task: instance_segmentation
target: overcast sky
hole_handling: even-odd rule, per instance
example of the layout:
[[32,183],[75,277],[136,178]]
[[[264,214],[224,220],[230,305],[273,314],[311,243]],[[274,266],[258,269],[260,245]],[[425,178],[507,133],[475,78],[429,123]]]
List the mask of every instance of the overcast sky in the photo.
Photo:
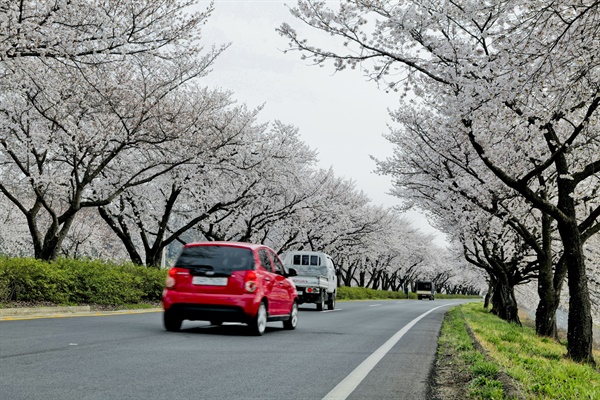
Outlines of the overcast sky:
[[[391,145],[381,135],[388,132],[387,124],[391,121],[387,110],[397,108],[397,95],[386,93],[355,70],[334,73],[333,67],[310,66],[308,61],[302,61],[298,52],[283,53],[289,43],[274,30],[283,22],[288,22],[295,27],[301,27],[301,23],[292,17],[284,4],[294,5],[296,1],[266,0],[215,0],[215,9],[203,31],[203,41],[204,45],[232,43],[229,49],[217,59],[213,70],[205,80],[206,85],[233,91],[235,99],[251,108],[264,105],[260,118],[261,122],[277,120],[297,126],[303,141],[318,151],[321,168],[332,167],[336,175],[354,181],[357,189],[365,192],[372,200],[374,204],[388,206],[400,204],[400,200],[387,194],[391,187],[391,179],[374,174],[375,165],[370,156],[383,160],[392,154]],[[411,212],[407,217],[424,232],[435,232],[420,215]],[[199,7],[206,8],[210,1],[198,0]],[[330,40],[326,35],[321,40]]]

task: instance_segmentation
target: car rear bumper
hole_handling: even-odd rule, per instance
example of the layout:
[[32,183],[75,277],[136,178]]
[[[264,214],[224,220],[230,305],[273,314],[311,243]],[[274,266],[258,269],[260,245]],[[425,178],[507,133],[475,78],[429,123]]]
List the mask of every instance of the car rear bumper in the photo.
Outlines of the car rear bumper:
[[181,319],[208,321],[235,322],[247,322],[256,315],[260,302],[260,298],[254,294],[234,295],[229,295],[225,296],[221,295],[182,293],[166,290],[163,294],[163,306],[164,310],[178,314]]

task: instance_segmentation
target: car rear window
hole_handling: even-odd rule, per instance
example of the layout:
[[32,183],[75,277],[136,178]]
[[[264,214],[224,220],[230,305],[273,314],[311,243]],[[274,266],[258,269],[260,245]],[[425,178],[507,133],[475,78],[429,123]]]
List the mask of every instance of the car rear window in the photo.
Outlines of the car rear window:
[[216,272],[229,273],[233,271],[246,270],[251,270],[255,268],[253,254],[250,249],[227,246],[193,246],[191,247],[184,247],[176,263],[176,267],[187,268],[200,268]]

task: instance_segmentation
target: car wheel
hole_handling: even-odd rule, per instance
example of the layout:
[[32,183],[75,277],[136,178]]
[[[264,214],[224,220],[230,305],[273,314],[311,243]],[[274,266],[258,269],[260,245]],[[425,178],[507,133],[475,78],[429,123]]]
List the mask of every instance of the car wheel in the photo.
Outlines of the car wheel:
[[317,311],[322,311],[324,308],[325,304],[325,300],[326,292],[322,291],[320,297],[319,301],[317,304]]
[[253,320],[249,325],[252,333],[257,336],[261,336],[264,332],[266,328],[267,318],[267,311],[265,303],[261,302],[258,309],[257,313]]
[[336,301],[336,292],[334,292],[331,296],[331,298],[329,302],[328,303],[328,308],[329,310],[333,310],[335,309]]
[[296,302],[295,301],[292,305],[291,311],[289,316],[289,320],[283,321],[283,325],[284,329],[290,330],[294,330],[295,329],[297,325],[298,315],[298,306]]
[[165,329],[168,331],[174,332],[178,332],[181,328],[182,322],[182,318],[174,312],[166,310],[164,313],[163,317],[163,321]]

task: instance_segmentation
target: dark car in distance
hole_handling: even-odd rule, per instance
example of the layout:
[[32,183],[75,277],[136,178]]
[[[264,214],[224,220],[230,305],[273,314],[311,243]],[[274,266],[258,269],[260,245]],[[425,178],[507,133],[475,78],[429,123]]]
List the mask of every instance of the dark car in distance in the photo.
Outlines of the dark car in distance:
[[284,329],[295,330],[298,319],[298,296],[293,282],[288,278],[290,275],[276,253],[266,245],[236,242],[200,242],[185,245],[173,267],[169,270],[162,299],[164,311],[163,320],[165,329],[169,331],[180,331],[183,320],[193,320],[208,321],[214,325],[220,325],[224,322],[239,322],[247,324],[254,335],[264,334],[267,322],[282,321]]
[[435,296],[436,290],[435,283],[432,281],[416,281],[416,290],[418,301],[424,298],[428,298],[430,300],[435,300]]

